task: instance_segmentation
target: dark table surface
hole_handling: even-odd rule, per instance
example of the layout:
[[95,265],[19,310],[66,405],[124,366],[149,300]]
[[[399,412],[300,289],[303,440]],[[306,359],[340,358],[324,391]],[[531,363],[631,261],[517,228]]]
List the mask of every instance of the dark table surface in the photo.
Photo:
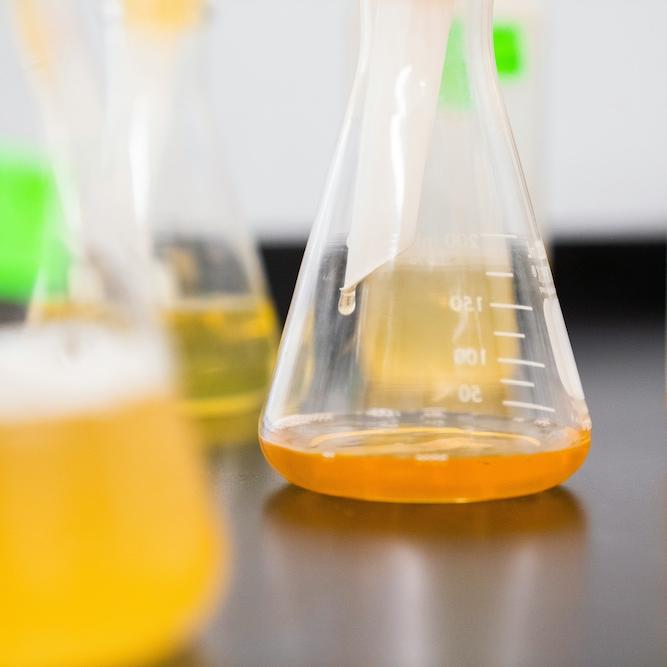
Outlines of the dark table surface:
[[667,666],[667,429],[665,423],[665,341],[662,326],[616,324],[571,330],[594,425],[593,450],[584,468],[564,487],[529,498],[463,506],[407,506],[365,503],[324,497],[287,485],[266,466],[256,444],[219,451],[212,463],[219,500],[227,519],[233,553],[232,573],[227,595],[199,648],[183,662],[191,667],[254,666],[497,666]]

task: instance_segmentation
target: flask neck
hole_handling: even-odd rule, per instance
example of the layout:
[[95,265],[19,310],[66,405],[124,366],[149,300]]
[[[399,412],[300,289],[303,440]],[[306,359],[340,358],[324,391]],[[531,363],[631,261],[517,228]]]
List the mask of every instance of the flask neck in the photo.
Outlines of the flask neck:
[[[211,112],[210,88],[206,85],[205,48],[211,10],[210,2],[197,1],[202,10],[197,20],[177,30],[149,30],[126,19],[123,8],[134,4],[128,0],[110,0],[107,14],[106,41],[108,72],[105,117],[105,151],[112,159],[130,161],[136,168],[132,170],[133,186],[138,201],[144,201],[148,180],[154,177],[157,166],[162,164],[164,155],[174,152],[174,145],[208,148],[208,144],[200,138],[214,133]],[[164,0],[155,0],[155,6],[162,6]]]
[[[152,90],[151,85],[157,77],[161,82],[178,80],[179,84],[189,84],[198,81],[198,75],[201,68],[201,45],[207,23],[203,19],[179,31],[152,31],[128,24],[123,19],[117,8],[115,12],[109,12],[106,27],[106,46],[109,71],[109,96],[113,98],[120,90],[144,95]],[[135,87],[128,90],[133,82]]]
[[105,121],[104,160],[110,172],[127,174],[139,220],[145,219],[148,203],[148,195],[156,164],[160,164],[168,143],[175,130],[181,131],[184,113],[195,104],[197,109],[206,107],[206,88],[202,85],[201,50],[203,20],[178,32],[151,32],[127,24],[116,10],[109,18],[106,28],[106,40],[108,71],[108,82]]
[[129,28],[143,32],[147,35],[158,36],[162,38],[180,34],[200,24],[211,8],[210,0],[106,0],[105,9],[107,16],[118,18]]
[[[360,14],[361,34],[358,73],[366,73],[373,54],[385,39],[392,41],[394,53],[401,52],[405,57],[405,65],[408,69],[416,51],[431,51],[433,59],[443,58],[453,31],[465,35],[465,48],[460,56],[466,61],[482,65],[492,73],[496,70],[493,43],[493,16],[494,0],[388,0],[360,0]],[[448,22],[443,40],[435,38],[433,22]],[[393,25],[382,18],[394,13],[397,19]]]
[[414,243],[426,168],[432,149],[448,45],[454,25],[462,27],[464,36],[462,42],[464,64],[456,83],[464,83],[470,92],[470,108],[485,115],[498,113],[492,41],[492,0],[361,0],[361,44],[359,61],[348,114],[350,124],[359,123],[359,156],[351,207],[351,230],[347,240],[349,252],[340,308],[350,312],[350,296],[362,280],[377,269],[406,251]]

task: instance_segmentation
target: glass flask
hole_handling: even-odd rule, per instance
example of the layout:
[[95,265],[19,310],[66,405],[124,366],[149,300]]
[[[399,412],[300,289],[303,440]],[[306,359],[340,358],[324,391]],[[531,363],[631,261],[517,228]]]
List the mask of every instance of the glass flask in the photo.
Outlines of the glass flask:
[[[13,243],[0,254],[3,298],[0,302],[0,612],[0,664],[15,667],[95,667],[149,663],[184,647],[212,612],[224,577],[225,547],[194,434],[175,407],[171,365],[145,277],[148,269],[136,242],[136,228],[125,215],[124,194],[111,179],[92,191],[72,180],[69,195],[75,197],[80,218],[66,205],[63,220],[51,208],[46,187],[35,187],[33,174],[15,171],[12,178],[0,183],[0,237]],[[20,1],[17,14],[28,51],[35,48],[31,26],[39,27],[44,58],[37,79],[55,80],[54,50],[65,46],[45,2]],[[35,247],[41,253],[40,270],[33,283]],[[69,162],[65,154],[55,157],[59,166]],[[50,6],[62,10],[64,2],[56,0]],[[21,307],[7,308],[10,297]]]
[[[530,494],[561,483],[578,469],[588,453],[591,424],[542,241],[537,229],[498,85],[492,47],[492,0],[362,0],[362,38],[358,67],[342,131],[320,209],[306,251],[278,357],[272,386],[260,423],[260,438],[265,457],[289,482],[328,494],[384,501],[429,502],[464,502]],[[465,67],[452,68],[440,91],[448,40],[453,29],[458,30]],[[466,104],[440,105],[440,97],[466,95]]]
[[216,142],[216,132],[198,62],[211,5],[203,0],[141,2],[125,0],[110,3],[108,27],[110,76],[110,112],[112,120],[127,113],[125,128],[128,158],[138,222],[152,256],[162,311],[179,357],[187,414],[199,419],[211,437],[226,441],[255,439],[258,415],[266,394],[277,347],[277,324],[256,250],[232,194]]

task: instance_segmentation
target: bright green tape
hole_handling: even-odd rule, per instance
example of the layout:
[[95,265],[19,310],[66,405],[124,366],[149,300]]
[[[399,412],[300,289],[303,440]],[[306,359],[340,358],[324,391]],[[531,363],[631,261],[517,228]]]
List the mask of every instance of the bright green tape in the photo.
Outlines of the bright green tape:
[[24,303],[30,299],[40,270],[47,268],[49,289],[62,289],[67,265],[67,259],[61,240],[56,242],[55,228],[60,225],[54,180],[50,169],[36,160],[14,154],[0,153],[0,300]]
[[[467,67],[465,57],[465,37],[463,25],[460,21],[455,21],[450,30],[440,92],[440,100],[442,105],[465,109],[470,107],[471,99]],[[499,77],[504,80],[515,79],[521,76],[525,69],[525,52],[522,28],[518,25],[507,23],[497,23],[494,27],[493,36],[494,50]]]
[[519,76],[524,72],[525,66],[525,50],[523,46],[523,37],[521,27],[516,25],[507,23],[498,23],[494,26],[493,37],[496,64],[500,78],[514,78]]

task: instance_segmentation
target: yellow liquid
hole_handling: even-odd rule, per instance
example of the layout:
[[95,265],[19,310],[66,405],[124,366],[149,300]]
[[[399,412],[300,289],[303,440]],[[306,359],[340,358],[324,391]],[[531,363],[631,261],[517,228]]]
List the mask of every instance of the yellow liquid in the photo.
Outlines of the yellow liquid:
[[221,543],[190,432],[177,417],[171,399],[155,396],[76,415],[21,421],[0,421],[0,665],[10,667],[94,667],[141,664],[164,656],[190,640],[214,605],[221,580]]
[[[207,442],[241,442],[256,438],[258,417],[267,392],[277,349],[278,327],[272,303],[268,300],[249,297],[216,297],[218,298],[184,300],[164,309],[163,316],[175,350],[182,394],[185,398],[182,405],[187,416],[196,420]],[[99,306],[84,306],[67,302],[52,302],[40,305],[33,312],[33,319],[46,322],[73,318],[110,320]]]
[[518,330],[515,310],[493,310],[491,303],[514,304],[512,279],[487,277],[488,268],[456,262],[452,266],[429,267],[396,264],[379,270],[365,280],[362,286],[359,329],[360,362],[365,374],[368,406],[417,411],[426,406],[449,410],[501,415],[507,412],[501,403],[509,395],[500,381],[512,374],[498,362],[498,358],[518,356],[518,339],[494,336],[495,331],[514,333]]
[[470,502],[520,496],[543,491],[564,482],[581,466],[589,450],[591,432],[562,428],[542,438],[526,435],[479,432],[475,433],[453,428],[400,428],[380,430],[345,431],[312,436],[312,426],[281,429],[279,436],[261,438],[263,452],[273,467],[290,482],[310,490],[330,495],[375,501],[437,503],[446,502]]
[[277,326],[273,307],[269,301],[246,298],[220,298],[218,299],[185,301],[169,309],[165,316],[179,359],[182,389],[186,398],[185,407],[188,415],[200,419],[217,420],[221,435],[232,439],[240,437],[256,437],[257,416],[265,397],[275,357],[277,342]]

